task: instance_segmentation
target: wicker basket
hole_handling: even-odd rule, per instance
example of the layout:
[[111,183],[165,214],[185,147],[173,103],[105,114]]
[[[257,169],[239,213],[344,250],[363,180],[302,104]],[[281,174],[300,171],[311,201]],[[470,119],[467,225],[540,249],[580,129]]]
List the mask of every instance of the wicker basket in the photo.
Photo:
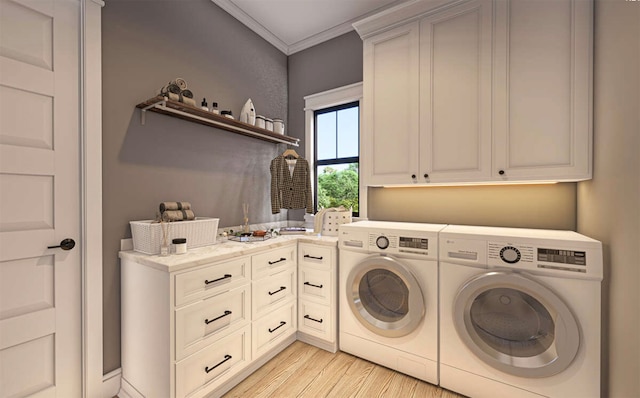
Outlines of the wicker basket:
[[322,231],[322,235],[333,236],[337,236],[339,227],[341,224],[350,223],[352,222],[352,210],[348,210],[346,211],[329,211],[324,214],[323,218]]
[[[219,220],[218,218],[210,218],[198,217],[194,220],[163,223],[167,231],[167,240],[170,245],[173,238],[187,238],[187,248],[201,247],[215,244],[216,240]],[[134,250],[140,252],[147,254],[159,254],[163,236],[162,225],[152,220],[144,220],[142,221],[130,221]]]

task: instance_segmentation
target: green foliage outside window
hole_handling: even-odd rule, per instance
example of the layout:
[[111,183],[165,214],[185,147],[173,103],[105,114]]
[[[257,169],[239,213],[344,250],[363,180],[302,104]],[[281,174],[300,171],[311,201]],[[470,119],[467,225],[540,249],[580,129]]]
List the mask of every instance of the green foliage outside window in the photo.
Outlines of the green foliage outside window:
[[337,207],[342,205],[346,208],[352,208],[354,212],[358,213],[358,195],[359,191],[358,176],[358,163],[349,164],[347,169],[339,171],[328,166],[324,170],[318,177],[318,190],[317,194],[318,202],[318,209]]

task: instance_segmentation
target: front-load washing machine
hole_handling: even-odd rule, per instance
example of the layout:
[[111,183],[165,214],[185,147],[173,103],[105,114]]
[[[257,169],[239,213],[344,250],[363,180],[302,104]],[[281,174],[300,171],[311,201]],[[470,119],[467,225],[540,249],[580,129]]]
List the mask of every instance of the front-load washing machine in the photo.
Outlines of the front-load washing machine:
[[440,385],[446,388],[473,397],[599,397],[600,391],[601,282],[603,277],[602,247],[600,242],[571,231],[455,226],[451,225],[443,229],[440,235]]
[[438,233],[445,225],[364,221],[339,226],[339,348],[343,351],[431,383],[438,384]]

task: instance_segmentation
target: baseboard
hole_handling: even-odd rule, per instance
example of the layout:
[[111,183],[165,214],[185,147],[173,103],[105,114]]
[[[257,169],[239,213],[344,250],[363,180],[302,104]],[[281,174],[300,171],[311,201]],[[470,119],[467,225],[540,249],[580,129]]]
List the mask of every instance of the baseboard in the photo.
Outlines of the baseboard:
[[310,335],[303,332],[297,331],[297,340],[327,351],[332,353],[336,353],[338,349],[337,342],[331,343],[319,338]]
[[117,369],[104,375],[103,374],[102,394],[102,398],[112,398],[117,396],[120,398],[129,398],[118,394],[121,388],[122,368]]

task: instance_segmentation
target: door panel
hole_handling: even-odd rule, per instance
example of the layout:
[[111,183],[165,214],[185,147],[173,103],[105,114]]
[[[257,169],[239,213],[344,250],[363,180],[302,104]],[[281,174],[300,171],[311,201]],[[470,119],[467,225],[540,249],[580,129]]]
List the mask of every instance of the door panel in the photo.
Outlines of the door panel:
[[465,180],[477,180],[490,177],[491,157],[491,39],[492,7],[490,2],[483,0],[469,2],[425,18],[421,22],[421,155],[420,173],[429,175],[429,182]]
[[81,280],[79,247],[69,251],[47,247],[57,245],[65,238],[80,239],[79,166],[79,1],[0,0],[0,149],[0,302],[0,397],[31,395],[59,397],[81,396]]

